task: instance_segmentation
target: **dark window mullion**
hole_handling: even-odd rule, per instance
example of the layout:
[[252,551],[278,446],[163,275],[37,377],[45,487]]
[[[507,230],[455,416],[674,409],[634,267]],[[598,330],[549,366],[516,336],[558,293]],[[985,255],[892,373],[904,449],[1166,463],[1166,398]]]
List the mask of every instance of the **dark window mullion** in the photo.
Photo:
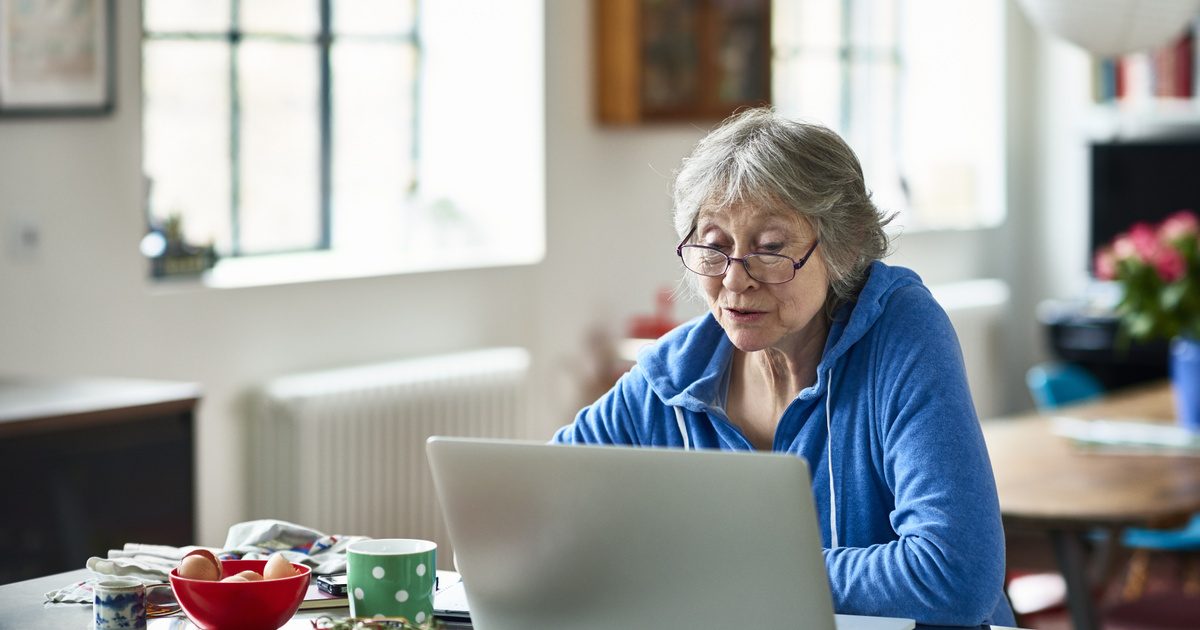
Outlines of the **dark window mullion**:
[[319,64],[319,134],[320,150],[319,158],[320,200],[319,209],[320,234],[319,249],[330,249],[332,244],[332,128],[331,42],[332,37],[330,0],[319,0],[320,8],[320,30],[317,41]]
[[842,39],[840,49],[841,66],[840,95],[841,100],[839,109],[841,117],[840,126],[841,133],[844,135],[852,133],[850,125],[853,118],[851,107],[852,85],[852,65],[854,61],[854,52],[851,48],[853,30],[852,19],[855,0],[842,0],[842,14],[841,35]]
[[240,100],[238,87],[239,75],[238,55],[241,36],[239,18],[239,0],[231,0],[231,29],[229,34],[230,54],[230,152],[231,196],[230,201],[231,223],[231,255],[235,257],[242,255],[240,236],[240,173],[241,169],[240,150]]
[[[891,60],[895,74],[892,97],[893,101],[897,105],[893,108],[892,121],[892,131],[893,147],[895,163],[900,166],[897,172],[904,173],[904,165],[902,154],[904,137],[902,131],[905,109],[904,97],[908,78],[907,63],[903,55],[904,47],[904,38],[903,20],[907,18],[903,7],[897,3],[894,7],[896,11],[896,16],[893,20],[892,47],[892,55]],[[907,202],[911,208],[911,199],[908,193],[908,183],[901,175],[900,182],[900,188],[904,192]]]
[[[241,184],[244,179],[241,141],[242,111],[239,85],[240,81],[239,50],[246,37],[240,27],[240,0],[230,0],[230,27],[227,33],[191,31],[171,32],[143,32],[143,39],[225,41],[229,48],[229,175],[230,257],[245,257],[241,234],[242,209]],[[320,13],[320,29],[315,42],[318,47],[319,185],[320,234],[316,249],[332,249],[333,114],[332,91],[332,0],[317,0]],[[419,155],[420,54],[422,45],[416,22],[419,17],[420,1],[413,1],[414,27],[406,34],[376,34],[353,36],[358,40],[412,45],[417,58],[410,94],[413,104],[411,156],[414,171],[407,185],[410,191],[415,190],[417,178],[415,171]],[[278,33],[252,34],[253,39],[312,44],[313,39]],[[305,249],[286,251],[311,251]]]
[[415,68],[413,72],[411,88],[412,108],[413,115],[411,121],[412,130],[410,148],[411,163],[410,172],[410,179],[407,186],[409,194],[415,193],[417,188],[418,176],[420,133],[420,118],[421,114],[420,95],[422,61],[422,42],[419,35],[420,13],[421,4],[419,0],[411,0],[413,4],[413,16],[412,27],[409,33],[414,51]]

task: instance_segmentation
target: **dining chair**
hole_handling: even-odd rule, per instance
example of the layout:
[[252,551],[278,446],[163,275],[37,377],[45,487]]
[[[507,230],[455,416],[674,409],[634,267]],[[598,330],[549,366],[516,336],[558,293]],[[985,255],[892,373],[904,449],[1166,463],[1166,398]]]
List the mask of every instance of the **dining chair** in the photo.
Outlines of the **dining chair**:
[[1043,412],[1053,410],[1065,405],[1097,398],[1104,394],[1104,390],[1099,381],[1082,367],[1068,363],[1040,363],[1030,368],[1026,375],[1026,384],[1038,410]]

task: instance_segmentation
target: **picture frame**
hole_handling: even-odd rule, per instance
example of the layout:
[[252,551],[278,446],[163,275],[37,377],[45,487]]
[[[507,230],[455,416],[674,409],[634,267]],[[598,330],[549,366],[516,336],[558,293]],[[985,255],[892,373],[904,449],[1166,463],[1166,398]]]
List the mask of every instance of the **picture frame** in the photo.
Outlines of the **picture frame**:
[[115,0],[0,0],[0,116],[102,115],[112,112],[114,105]]

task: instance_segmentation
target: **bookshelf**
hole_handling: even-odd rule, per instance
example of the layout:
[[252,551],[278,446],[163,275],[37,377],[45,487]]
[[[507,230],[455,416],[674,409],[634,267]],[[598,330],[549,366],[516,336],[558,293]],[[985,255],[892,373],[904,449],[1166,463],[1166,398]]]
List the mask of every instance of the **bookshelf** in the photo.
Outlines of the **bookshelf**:
[[1093,99],[1096,104],[1086,123],[1090,137],[1097,140],[1146,139],[1190,137],[1200,137],[1200,17],[1196,17],[1176,39],[1165,45],[1155,49],[1093,60]]
[[1137,102],[1108,102],[1095,104],[1085,122],[1087,135],[1092,141],[1113,141],[1134,139],[1138,140],[1200,138],[1200,97],[1187,98],[1155,98]]

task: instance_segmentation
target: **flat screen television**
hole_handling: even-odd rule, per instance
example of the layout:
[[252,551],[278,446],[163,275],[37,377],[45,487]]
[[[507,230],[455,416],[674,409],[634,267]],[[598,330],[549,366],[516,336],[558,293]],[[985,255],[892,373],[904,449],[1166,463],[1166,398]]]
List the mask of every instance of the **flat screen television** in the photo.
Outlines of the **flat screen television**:
[[1200,212],[1200,139],[1194,136],[1183,139],[1159,139],[1144,141],[1122,141],[1091,144],[1091,225],[1089,255],[1089,270],[1096,251],[1110,242],[1118,234],[1126,231],[1136,222],[1158,222],[1180,209],[1191,209]]

